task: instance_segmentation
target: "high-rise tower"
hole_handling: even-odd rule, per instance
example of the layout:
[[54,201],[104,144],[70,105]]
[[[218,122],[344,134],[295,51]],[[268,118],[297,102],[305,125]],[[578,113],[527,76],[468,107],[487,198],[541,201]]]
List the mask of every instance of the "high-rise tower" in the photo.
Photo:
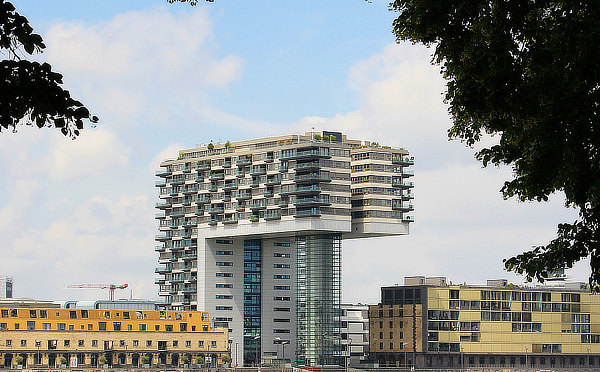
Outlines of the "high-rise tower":
[[231,349],[234,365],[248,365],[271,359],[303,360],[310,365],[340,363],[341,239],[408,234],[413,184],[407,180],[414,174],[406,168],[414,164],[407,151],[349,139],[339,132],[311,132],[304,135],[290,135],[205,146],[181,151],[177,159],[164,161],[157,173],[161,199],[156,206],[160,211],[155,217],[161,222],[156,251],[160,252],[157,284],[166,309],[209,311],[216,326],[227,326],[232,334]]

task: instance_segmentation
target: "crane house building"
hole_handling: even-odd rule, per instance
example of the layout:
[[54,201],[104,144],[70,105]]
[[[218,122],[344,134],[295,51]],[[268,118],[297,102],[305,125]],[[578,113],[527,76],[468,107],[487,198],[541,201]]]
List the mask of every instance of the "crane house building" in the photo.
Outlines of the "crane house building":
[[178,158],[161,162],[157,183],[160,201],[156,205],[160,232],[156,237],[159,262],[157,283],[167,309],[209,311],[218,325],[229,328],[232,338],[232,357],[236,365],[251,365],[276,359],[297,360],[310,365],[343,363],[340,335],[341,293],[341,248],[343,239],[362,238],[408,234],[412,215],[412,160],[407,150],[348,138],[340,132],[323,131],[206,145],[180,151]]
[[143,365],[160,366],[178,366],[200,362],[205,365],[214,366],[219,365],[221,356],[228,353],[228,330],[223,328],[212,329],[207,312],[183,311],[71,309],[51,308],[0,308],[0,365],[5,367],[38,368],[52,368],[64,365],[73,367],[99,367],[103,366],[124,367],[139,367]]

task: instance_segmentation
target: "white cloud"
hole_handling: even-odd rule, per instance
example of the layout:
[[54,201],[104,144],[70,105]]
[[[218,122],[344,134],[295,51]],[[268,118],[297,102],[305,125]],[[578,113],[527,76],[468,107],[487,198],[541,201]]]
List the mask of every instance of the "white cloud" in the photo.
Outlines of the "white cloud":
[[190,111],[202,109],[212,90],[226,88],[239,77],[242,69],[242,59],[233,55],[220,57],[213,42],[212,25],[205,8],[197,7],[186,13],[172,13],[173,7],[162,6],[143,11],[134,11],[119,14],[109,21],[98,24],[85,24],[81,22],[66,22],[55,25],[45,35],[49,60],[56,69],[64,73],[67,84],[74,86],[91,106],[92,111],[104,113],[99,118],[121,125],[143,124],[182,125],[177,119],[183,109]]
[[129,150],[119,139],[114,132],[101,128],[86,130],[75,140],[64,137],[53,137],[50,142],[48,156],[45,163],[45,168],[51,178],[57,180],[65,181],[90,177],[106,176],[119,169],[128,165]]

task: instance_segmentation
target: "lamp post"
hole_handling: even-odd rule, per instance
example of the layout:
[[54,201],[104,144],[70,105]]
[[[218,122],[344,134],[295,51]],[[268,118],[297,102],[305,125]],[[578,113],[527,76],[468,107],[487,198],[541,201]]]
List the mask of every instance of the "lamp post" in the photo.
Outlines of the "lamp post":
[[464,368],[464,348],[461,344],[461,372]]
[[277,359],[279,362],[279,353],[278,355],[279,346],[277,346],[278,345],[280,345],[282,341],[280,337],[274,337],[274,343],[276,344],[276,351]]
[[407,344],[406,342],[401,345],[403,345],[404,355],[404,365],[406,369],[407,366],[407,355],[406,348]]
[[289,344],[291,342],[288,340],[284,340],[281,342],[282,346],[282,351],[283,365],[285,369],[285,360],[286,362],[285,353],[285,345]]
[[525,366],[527,369],[528,363],[527,363],[528,361],[528,354],[527,356],[528,351],[528,347],[526,345],[525,348]]

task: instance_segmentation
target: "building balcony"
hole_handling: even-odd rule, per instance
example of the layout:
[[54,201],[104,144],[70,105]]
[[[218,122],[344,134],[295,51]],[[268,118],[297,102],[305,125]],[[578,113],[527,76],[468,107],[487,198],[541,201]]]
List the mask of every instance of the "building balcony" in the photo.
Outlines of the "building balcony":
[[166,280],[163,278],[155,278],[154,284],[155,283],[157,285],[161,285],[165,284]]
[[236,176],[240,178],[241,178],[245,177],[246,173],[244,170],[240,169],[239,168],[236,172]]
[[239,166],[250,165],[252,162],[250,158],[241,158],[241,157],[237,159],[236,164]]
[[402,221],[405,222],[414,222],[414,217],[412,216],[403,216]]
[[414,182],[406,181],[401,181],[397,182],[392,182],[392,186],[394,187],[403,188],[401,189],[413,188],[414,186]]
[[414,176],[414,170],[403,170],[402,175],[402,177],[410,177]]
[[204,182],[205,178],[204,176],[198,176],[195,178],[195,182]]
[[164,180],[159,180],[155,182],[155,186],[158,187],[165,187],[166,185],[166,180],[162,179]]
[[223,187],[224,190],[229,190],[237,188],[237,182],[228,182],[230,183],[225,183]]
[[225,178],[225,174],[223,173],[211,173],[209,177],[210,180],[223,180]]
[[273,185],[280,184],[281,182],[281,177],[277,176],[269,176],[266,181],[265,184],[268,185]]
[[156,208],[161,209],[165,209],[171,207],[172,204],[170,202],[166,201],[164,202],[158,202],[155,204]]
[[232,162],[230,160],[228,161],[224,161],[222,165],[223,168],[230,168],[232,166]]
[[237,216],[233,216],[231,217],[225,217],[222,222],[224,223],[222,224],[236,224],[238,223],[238,219]]
[[321,196],[322,197],[314,196],[316,197],[312,197],[298,198],[294,203],[295,206],[309,206],[311,205],[316,206],[320,206],[331,205],[330,200],[328,196],[327,197]]
[[162,219],[166,218],[165,212],[161,212],[159,213],[155,213],[155,219]]
[[222,206],[210,206],[208,209],[208,213],[212,214],[223,213],[224,213],[224,207]]
[[155,251],[158,252],[163,252],[167,249],[162,245],[158,245],[156,246],[155,247]]
[[306,171],[311,170],[317,170],[321,168],[320,163],[317,161],[312,161],[314,162],[298,163],[296,164],[295,169],[298,170]]
[[321,188],[316,184],[312,185],[307,185],[297,186],[293,192],[291,193],[298,195],[302,195],[317,194],[321,192]]
[[254,202],[250,203],[248,203],[248,207],[253,210],[264,209],[266,208],[267,204],[266,205],[266,200],[262,199],[263,200],[255,200]]
[[162,274],[170,273],[171,271],[171,269],[166,267],[159,267],[155,268],[155,273]]
[[211,198],[209,194],[205,194],[199,196],[196,201],[197,204],[202,204],[209,203],[211,202]]
[[392,209],[404,212],[409,212],[414,210],[413,204],[409,203],[405,203],[394,201],[392,203]]
[[235,208],[237,211],[241,212],[245,211],[246,207],[245,203],[238,203]]
[[198,216],[203,216],[205,212],[205,209],[203,208],[196,208],[195,213]]
[[312,209],[300,210],[296,210],[295,214],[293,215],[296,217],[320,217],[321,215],[320,210],[317,208],[310,208]]
[[414,199],[414,194],[410,193],[404,193],[400,195],[403,200],[407,200]]
[[407,166],[414,165],[414,157],[400,156],[393,156],[392,159],[392,164]]
[[323,182],[331,182],[331,177],[327,173],[318,173],[296,174],[295,178],[294,176],[294,181],[297,183],[302,183]]
[[188,187],[183,190],[183,194],[190,194],[197,193],[198,189],[197,185],[194,185],[194,187]]
[[280,220],[281,218],[281,212],[278,210],[267,210],[264,215],[264,219],[267,220]]
[[267,190],[262,193],[263,196],[268,197],[273,197],[274,195],[274,194],[273,190]]
[[214,219],[212,219],[208,221],[208,225],[212,226],[216,226],[218,222],[218,220]]
[[241,191],[237,193],[236,198],[239,199],[251,199],[252,197],[252,193],[250,192],[243,192]]
[[170,175],[171,173],[171,171],[165,168],[162,168],[155,172],[155,174],[156,176],[161,177],[165,177]]
[[267,172],[266,168],[262,167],[254,167],[256,168],[252,168],[252,169],[250,172],[251,175],[265,175]]
[[195,169],[198,170],[210,170],[211,168],[210,162],[205,163],[201,162],[200,162],[196,165]]
[[212,184],[206,189],[210,192],[216,192],[218,189],[218,185],[216,184]]
[[166,234],[159,234],[155,235],[155,241],[161,241],[161,242],[169,240],[170,238],[171,237]]
[[170,217],[178,218],[179,217],[183,217],[185,213],[183,212],[185,211],[178,211],[176,212],[171,212]]
[[251,215],[250,217],[250,221],[253,222],[258,222],[259,220],[259,216],[257,215]]
[[173,179],[169,180],[169,183],[172,185],[180,185],[184,184],[185,180],[182,178],[176,178],[178,179]]

